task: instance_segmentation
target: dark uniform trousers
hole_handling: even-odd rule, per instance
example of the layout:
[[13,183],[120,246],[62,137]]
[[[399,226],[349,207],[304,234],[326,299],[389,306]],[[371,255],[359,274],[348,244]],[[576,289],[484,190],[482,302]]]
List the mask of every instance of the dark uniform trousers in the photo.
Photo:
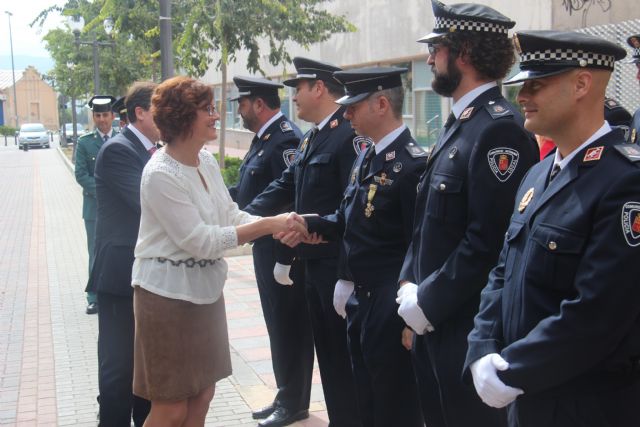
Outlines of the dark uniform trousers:
[[[347,348],[346,323],[333,309],[333,293],[336,281],[339,246],[334,242],[321,245],[300,245],[295,252],[287,250],[284,245],[277,243],[276,258],[281,263],[295,263],[294,257],[304,264],[305,291],[327,409],[331,427],[361,427],[358,413],[352,374]],[[355,136],[348,122],[343,119],[344,108],[340,108],[333,114],[328,123],[311,138],[312,131],[307,133],[292,164],[283,172],[280,178],[274,181],[245,208],[247,212],[263,216],[292,209],[301,214],[316,213],[323,215],[333,213],[340,203],[356,155],[355,146]]]
[[[309,408],[314,355],[313,350],[313,337],[305,300],[303,282],[304,274],[302,265],[298,262],[293,265],[291,273],[295,286],[284,286],[276,282],[273,273],[275,262],[275,241],[270,237],[264,237],[255,241],[253,247],[253,262],[261,304],[270,342],[273,369],[278,391],[274,399],[275,403],[294,412]],[[230,195],[242,210],[274,180],[280,177],[283,171],[290,166],[302,136],[299,128],[282,115],[267,127],[259,139],[256,135],[240,169],[238,183],[229,189]],[[262,213],[264,215],[273,215],[286,211],[282,209],[273,209]]]
[[525,390],[509,407],[509,427],[561,426],[566,427],[628,427],[640,425],[640,262],[640,148],[623,142],[625,137],[618,131],[610,131],[580,150],[551,182],[550,177],[554,158],[548,157],[529,171],[518,191],[499,261],[490,274],[472,330],[468,337],[469,347],[465,363],[464,378],[471,383],[469,365],[487,354],[498,353],[509,363],[509,369],[497,373],[504,384]]
[[522,116],[501,96],[499,88],[493,86],[475,98],[455,121],[443,129],[418,186],[413,237],[399,279],[418,284],[418,304],[436,331],[415,338],[413,359],[418,380],[425,420],[428,426],[465,427],[498,427],[506,424],[506,411],[492,408],[482,403],[474,389],[462,381],[461,374],[467,347],[466,337],[473,326],[473,317],[477,313],[480,295],[491,269],[497,261],[517,188],[527,170],[539,160],[539,152],[533,138],[524,129]]
[[[346,304],[348,344],[355,379],[359,410],[363,425],[375,427],[388,426],[420,427],[424,425],[409,351],[402,346],[401,339],[404,323],[397,313],[396,295],[397,279],[411,235],[416,196],[415,189],[420,175],[424,170],[426,153],[416,145],[408,129],[404,129],[390,144],[377,153],[372,145],[360,154],[352,169],[350,181],[339,209],[334,214],[321,217],[307,217],[309,232],[316,232],[328,240],[342,240],[339,261],[338,278],[355,282],[355,290]],[[333,307],[329,305],[329,309],[335,314]]]

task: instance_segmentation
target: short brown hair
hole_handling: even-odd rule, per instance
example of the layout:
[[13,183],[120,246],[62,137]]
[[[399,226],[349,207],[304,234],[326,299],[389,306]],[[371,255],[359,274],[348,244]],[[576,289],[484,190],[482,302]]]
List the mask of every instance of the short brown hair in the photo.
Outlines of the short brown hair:
[[205,106],[213,103],[213,93],[210,87],[192,78],[183,76],[178,76],[169,79],[158,85],[151,100],[151,110],[154,122],[159,130],[162,142],[171,143],[177,137],[190,135],[192,126],[197,116],[197,111]]
[[136,107],[140,107],[145,110],[149,110],[152,95],[157,86],[156,83],[148,81],[140,81],[134,83],[128,90],[125,100],[125,106],[127,110],[127,115],[130,123],[135,123],[137,119],[135,112]]

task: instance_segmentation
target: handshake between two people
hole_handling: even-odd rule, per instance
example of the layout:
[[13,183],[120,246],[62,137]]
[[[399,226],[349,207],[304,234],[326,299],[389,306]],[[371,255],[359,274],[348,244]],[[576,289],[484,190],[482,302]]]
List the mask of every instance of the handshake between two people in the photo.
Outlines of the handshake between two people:
[[284,228],[277,232],[273,233],[273,238],[279,240],[281,243],[293,248],[301,243],[310,244],[314,244],[327,243],[322,237],[316,233],[309,233],[305,217],[312,216],[317,216],[317,214],[310,214],[300,215],[294,212],[290,212],[290,213],[278,215],[278,217],[286,218],[284,224]]

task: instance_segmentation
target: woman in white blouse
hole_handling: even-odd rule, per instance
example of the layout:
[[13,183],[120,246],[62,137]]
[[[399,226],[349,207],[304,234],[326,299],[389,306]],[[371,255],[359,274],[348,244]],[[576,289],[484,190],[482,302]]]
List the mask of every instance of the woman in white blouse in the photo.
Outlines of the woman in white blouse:
[[203,425],[217,381],[231,374],[231,367],[224,301],[222,294],[228,266],[222,257],[224,251],[264,235],[287,231],[286,214],[267,218],[255,217],[239,210],[229,195],[214,157],[201,147],[217,137],[215,123],[220,118],[213,105],[213,96],[210,88],[192,78],[176,77],[159,84],[152,98],[151,113],[166,146],[154,154],[144,169],[141,186],[141,221],[133,271],[135,328],[134,377],[134,393],[151,401],[152,407],[145,425],[151,426],[178,425]]

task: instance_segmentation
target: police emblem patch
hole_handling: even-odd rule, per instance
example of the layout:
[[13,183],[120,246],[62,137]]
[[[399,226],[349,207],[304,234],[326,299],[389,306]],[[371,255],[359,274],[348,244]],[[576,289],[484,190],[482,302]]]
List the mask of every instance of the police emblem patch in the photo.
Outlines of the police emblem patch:
[[605,146],[597,146],[599,147],[594,147],[590,148],[587,150],[583,159],[583,162],[594,161],[600,160],[600,159],[603,153],[604,147]]
[[622,209],[621,219],[622,223],[622,230],[629,246],[635,247],[640,245],[640,202],[630,202],[625,203]]
[[293,162],[295,158],[297,151],[296,149],[287,149],[283,151],[283,159],[285,163],[286,167],[289,167]]
[[289,122],[287,121],[283,121],[280,123],[280,127],[282,131],[283,132],[290,132],[293,130]]
[[491,170],[500,182],[506,182],[511,176],[515,170],[519,159],[519,152],[513,149],[505,147],[501,147],[490,150],[487,155],[489,166]]
[[386,153],[385,157],[385,161],[389,161],[395,159],[395,151],[390,152]]
[[371,141],[369,138],[363,136],[357,135],[353,140],[353,147],[356,154],[357,155],[368,147]]

